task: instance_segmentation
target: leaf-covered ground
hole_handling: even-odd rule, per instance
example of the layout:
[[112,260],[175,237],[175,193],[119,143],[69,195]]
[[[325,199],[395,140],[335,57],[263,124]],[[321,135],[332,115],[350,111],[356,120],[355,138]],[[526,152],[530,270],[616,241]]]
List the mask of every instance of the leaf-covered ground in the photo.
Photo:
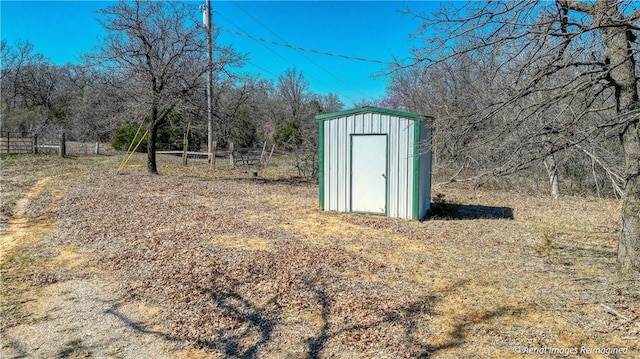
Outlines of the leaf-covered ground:
[[[92,292],[107,291],[93,320],[111,323],[109,339],[119,345],[105,345],[99,338],[62,341],[53,352],[86,357],[183,357],[206,358],[383,358],[418,357],[455,358],[520,357],[524,351],[547,350],[558,356],[575,347],[584,357],[617,357],[637,357],[640,311],[638,298],[615,279],[615,256],[620,204],[613,200],[567,197],[557,200],[514,193],[453,188],[433,190],[444,193],[447,200],[458,203],[456,219],[419,222],[353,214],[318,212],[316,184],[288,178],[280,168],[266,168],[256,180],[247,172],[221,169],[209,174],[201,162],[182,168],[178,160],[161,156],[160,176],[146,175],[141,156],[120,175],[115,175],[116,160],[108,158],[61,160],[60,166],[71,166],[73,174],[48,176],[58,187],[47,195],[31,196],[33,218],[48,214],[56,227],[32,245],[20,247],[2,259],[3,285],[7,290],[3,313],[13,313],[7,303],[20,308],[20,300],[38,304],[22,304],[22,313],[38,312],[38,321],[20,317],[2,326],[4,352],[20,357],[12,348],[42,353],[42,342],[21,342],[20,334],[48,322],[46,302],[55,293],[75,293],[73,286],[53,291],[53,286],[91,284],[84,301],[81,293],[57,306],[85,305]],[[34,264],[28,268],[19,263],[20,253]],[[146,337],[156,341],[133,350]],[[10,166],[7,173],[19,173]]]

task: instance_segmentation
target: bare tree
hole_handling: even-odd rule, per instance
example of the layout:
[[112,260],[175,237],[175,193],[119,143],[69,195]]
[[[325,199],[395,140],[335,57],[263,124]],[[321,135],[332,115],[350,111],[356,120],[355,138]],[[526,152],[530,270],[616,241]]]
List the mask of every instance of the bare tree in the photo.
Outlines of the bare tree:
[[277,144],[294,153],[294,165],[300,177],[316,177],[318,168],[317,149],[317,135],[318,127],[314,118],[316,114],[341,110],[342,104],[335,95],[320,96],[309,91],[309,84],[303,74],[294,69],[287,69],[278,79],[277,86],[276,107],[280,109],[276,122],[276,131],[274,135],[274,140]]
[[327,113],[339,111],[343,109],[344,105],[337,95],[332,93],[330,93],[324,96],[319,96],[317,100],[319,104],[320,108],[320,113]]
[[293,167],[297,168],[299,176],[307,176],[307,169],[310,168],[307,164],[311,150],[306,137],[306,126],[312,116],[308,112],[308,103],[311,97],[311,93],[309,89],[309,84],[302,73],[294,68],[290,68],[278,77],[277,85],[276,106],[279,110],[276,122],[276,131],[274,135],[274,140],[276,144],[289,151],[295,153]]
[[[147,166],[150,173],[157,174],[156,155],[156,144],[158,129],[173,111],[180,107],[188,107],[190,97],[203,87],[201,79],[206,70],[206,45],[203,31],[197,24],[194,9],[180,2],[144,1],[122,1],[98,12],[105,17],[101,22],[107,33],[100,46],[98,55],[93,58],[101,61],[99,65],[117,75],[128,79],[126,90],[129,97],[131,115],[147,119],[149,132],[147,151]],[[219,56],[218,67],[227,63],[229,56]]]
[[93,141],[108,142],[116,130],[122,126],[124,122],[119,114],[125,111],[123,107],[129,99],[118,90],[123,86],[112,86],[115,79],[112,74],[102,71],[98,68],[83,64],[79,65],[68,65],[69,86],[72,96],[69,116],[72,127],[66,132],[72,134],[76,138],[83,141]]
[[287,109],[287,115],[291,121],[297,122],[302,120],[305,103],[307,103],[309,98],[309,84],[302,73],[298,72],[296,68],[288,68],[283,74],[278,77],[278,87],[279,93]]
[[502,152],[510,155],[498,158],[492,174],[513,173],[556,153],[578,146],[593,154],[587,147],[619,137],[625,164],[621,177],[624,188],[623,203],[623,221],[618,250],[618,270],[624,278],[637,282],[640,278],[640,112],[639,106],[636,32],[640,29],[640,11],[632,1],[597,0],[592,2],[558,0],[554,2],[526,1],[467,3],[460,8],[445,8],[434,16],[413,13],[425,21],[418,35],[425,39],[425,46],[415,51],[412,62],[398,67],[430,67],[467,58],[492,70],[482,86],[492,92],[491,100],[461,117],[464,123],[460,128],[475,134],[479,128],[486,140],[503,139]]
[[42,55],[33,51],[33,46],[27,41],[17,41],[14,47],[2,42],[2,70],[1,74],[2,86],[3,117],[2,125],[7,130],[37,133],[46,133],[55,130],[62,130],[67,125],[69,109],[68,74],[68,67],[54,65]]
[[235,77],[229,78],[219,84],[215,102],[216,114],[216,133],[218,133],[218,145],[225,147],[230,143],[240,147],[251,147],[257,145],[257,119],[252,105],[253,97],[257,94],[256,85],[252,78]]

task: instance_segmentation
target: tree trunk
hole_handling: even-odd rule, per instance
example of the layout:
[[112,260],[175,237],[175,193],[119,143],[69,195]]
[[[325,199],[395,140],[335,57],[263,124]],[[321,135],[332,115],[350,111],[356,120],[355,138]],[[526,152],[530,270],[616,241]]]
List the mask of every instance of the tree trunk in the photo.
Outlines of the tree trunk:
[[[640,279],[640,126],[638,117],[629,120],[621,135],[621,139],[625,158],[625,191],[623,197],[622,228],[618,246],[617,266],[621,279],[637,283]],[[635,62],[632,47],[634,36],[628,27],[622,26],[624,18],[617,6],[617,2],[612,0],[598,0],[595,8],[600,24],[603,28],[604,36],[608,52],[610,82],[615,91],[617,113],[621,116],[626,116],[638,108],[639,100],[638,91],[636,85]]]
[[147,147],[147,156],[148,154],[147,166],[148,172],[152,174],[159,174],[157,169],[156,158],[156,149],[157,131],[159,126],[158,115],[158,110],[156,106],[152,110],[152,114],[150,123],[149,128],[149,135]]
[[640,125],[637,120],[626,128],[623,134],[622,139],[624,147],[626,167],[625,172],[626,177],[625,190],[623,198],[622,223],[622,228],[618,248],[618,270],[622,278],[637,283],[640,279]]
[[551,194],[556,200],[559,196],[559,184],[558,171],[557,164],[553,155],[549,155],[544,161],[544,164],[546,168],[549,179],[551,190]]

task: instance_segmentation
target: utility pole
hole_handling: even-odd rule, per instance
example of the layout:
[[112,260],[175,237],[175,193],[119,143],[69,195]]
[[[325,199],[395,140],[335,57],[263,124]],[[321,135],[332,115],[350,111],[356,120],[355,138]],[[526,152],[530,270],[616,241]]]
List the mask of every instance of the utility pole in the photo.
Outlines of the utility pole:
[[211,0],[206,0],[204,7],[201,4],[201,9],[203,12],[203,24],[206,32],[207,44],[207,105],[208,127],[208,160],[209,170],[214,169],[215,159],[214,123],[213,120],[213,56],[212,31]]

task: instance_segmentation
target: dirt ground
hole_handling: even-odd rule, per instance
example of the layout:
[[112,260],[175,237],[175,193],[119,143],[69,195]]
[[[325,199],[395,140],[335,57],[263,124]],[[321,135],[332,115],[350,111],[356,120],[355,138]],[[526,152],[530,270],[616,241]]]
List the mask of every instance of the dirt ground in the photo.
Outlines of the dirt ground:
[[438,188],[454,217],[420,222],[354,214],[318,212],[316,184],[288,177],[280,165],[260,170],[257,180],[248,172],[222,168],[210,174],[202,162],[181,168],[179,159],[160,157],[161,177],[145,174],[143,158],[137,156],[121,175],[115,175],[120,156],[100,156],[65,159],[28,157],[3,159],[0,266],[1,358],[521,358],[552,357],[639,358],[639,298],[614,276],[620,207],[619,201],[591,198],[565,197],[555,200],[542,196],[460,188]]

